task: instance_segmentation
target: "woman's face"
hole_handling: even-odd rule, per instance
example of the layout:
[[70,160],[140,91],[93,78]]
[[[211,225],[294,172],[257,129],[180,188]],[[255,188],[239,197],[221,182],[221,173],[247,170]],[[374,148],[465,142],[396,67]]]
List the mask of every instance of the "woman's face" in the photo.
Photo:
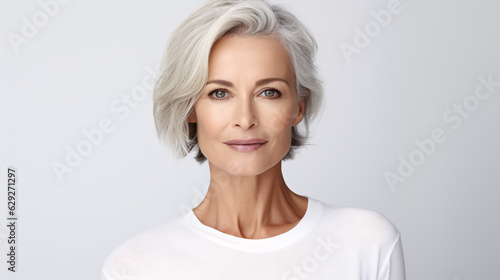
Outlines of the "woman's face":
[[[209,59],[209,69],[207,85],[188,119],[189,123],[197,123],[197,134],[199,147],[211,166],[234,175],[257,175],[276,165],[289,151],[291,144],[291,128],[299,123],[302,119],[305,108],[304,101],[299,102],[296,96],[294,71],[288,53],[278,39],[259,37],[241,37],[234,34],[218,40],[212,47]],[[258,139],[259,144],[250,145],[242,143],[238,145],[227,141],[239,142],[250,139]]]

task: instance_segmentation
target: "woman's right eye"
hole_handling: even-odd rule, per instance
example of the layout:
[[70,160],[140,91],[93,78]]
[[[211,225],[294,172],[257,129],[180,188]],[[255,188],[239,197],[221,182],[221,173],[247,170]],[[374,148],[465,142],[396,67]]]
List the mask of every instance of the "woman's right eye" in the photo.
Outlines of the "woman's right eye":
[[215,90],[209,93],[209,96],[213,96],[214,99],[224,99],[225,95],[227,95],[227,94],[226,90],[218,89]]

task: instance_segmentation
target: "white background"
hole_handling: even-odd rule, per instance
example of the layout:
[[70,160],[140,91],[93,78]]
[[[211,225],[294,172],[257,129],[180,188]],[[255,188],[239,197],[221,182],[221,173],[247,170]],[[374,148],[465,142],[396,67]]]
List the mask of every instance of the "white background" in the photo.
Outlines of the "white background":
[[[325,111],[312,126],[311,145],[300,150],[295,160],[283,163],[285,180],[294,192],[321,200],[326,203],[373,209],[387,216],[401,232],[408,280],[450,279],[500,279],[498,259],[500,252],[500,206],[498,202],[500,182],[500,86],[493,87],[490,96],[474,104],[474,93],[480,76],[500,82],[500,1],[400,1],[398,10],[384,27],[372,26],[370,42],[348,57],[341,51],[341,43],[356,46],[356,28],[363,30],[375,22],[373,14],[387,8],[389,1],[277,0],[273,3],[283,3],[311,29],[319,44],[317,63],[325,85]],[[52,7],[52,15],[47,15],[40,3],[52,2],[1,0],[0,5],[0,142],[1,191],[0,196],[0,279],[100,279],[100,269],[107,255],[117,246],[134,235],[179,216],[200,202],[209,177],[207,164],[199,165],[192,156],[176,161],[157,139],[152,116],[152,91],[128,105],[122,100],[135,94],[158,65],[167,39],[176,26],[205,1],[140,1],[136,0],[72,1]],[[7,272],[7,166],[17,167],[17,273]],[[391,189],[384,176],[387,171],[397,175],[401,157],[407,159],[420,151],[415,141],[430,137],[435,128],[441,128],[446,136],[410,175]],[[113,128],[84,157],[59,179],[52,166],[56,163],[65,164],[70,151],[87,142],[83,132],[95,130],[106,118]],[[465,118],[452,111],[449,116],[462,119],[461,125],[443,118],[444,113],[465,101],[470,110]],[[23,30],[35,14],[39,27],[23,35]],[[24,38],[18,45],[11,43],[12,35]]]

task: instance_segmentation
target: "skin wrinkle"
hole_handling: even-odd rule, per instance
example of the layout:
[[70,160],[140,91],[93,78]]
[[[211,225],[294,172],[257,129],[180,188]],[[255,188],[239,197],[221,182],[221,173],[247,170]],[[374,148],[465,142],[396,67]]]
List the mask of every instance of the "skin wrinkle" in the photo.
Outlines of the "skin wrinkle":
[[[292,133],[291,128],[302,121],[305,108],[304,101],[298,102],[295,89],[295,73],[286,50],[278,39],[259,37],[241,37],[237,35],[230,35],[222,38],[214,44],[210,52],[208,83],[188,118],[188,122],[197,124],[198,145],[203,154],[207,157],[210,171],[210,182],[206,197],[193,211],[201,222],[224,233],[244,238],[258,239],[279,235],[293,228],[303,216],[307,208],[307,198],[293,193],[285,183],[281,168],[281,160],[290,149]],[[257,150],[249,152],[236,151],[222,142],[234,139],[248,139],[261,138],[269,141]],[[220,100],[216,100],[207,95],[217,88],[223,88],[228,93]],[[262,91],[270,87],[277,89],[282,94],[274,99],[263,95]],[[275,80],[261,81],[272,78],[280,78],[287,82]]]

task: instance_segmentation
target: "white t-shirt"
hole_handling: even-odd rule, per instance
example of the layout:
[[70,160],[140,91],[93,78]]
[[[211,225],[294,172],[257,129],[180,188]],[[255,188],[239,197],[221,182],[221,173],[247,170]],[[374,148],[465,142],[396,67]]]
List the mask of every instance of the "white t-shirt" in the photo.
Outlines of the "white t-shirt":
[[102,280],[147,280],[186,279],[207,280],[216,279],[241,280],[245,279],[274,280],[330,279],[347,280],[405,280],[405,269],[400,234],[393,224],[386,218],[377,212],[360,208],[342,207],[325,204],[318,200],[308,197],[308,206],[304,216],[295,227],[285,233],[265,239],[246,239],[224,233],[201,223],[191,210],[185,214],[169,222],[135,236],[118,247],[109,255],[104,264],[102,271]]

